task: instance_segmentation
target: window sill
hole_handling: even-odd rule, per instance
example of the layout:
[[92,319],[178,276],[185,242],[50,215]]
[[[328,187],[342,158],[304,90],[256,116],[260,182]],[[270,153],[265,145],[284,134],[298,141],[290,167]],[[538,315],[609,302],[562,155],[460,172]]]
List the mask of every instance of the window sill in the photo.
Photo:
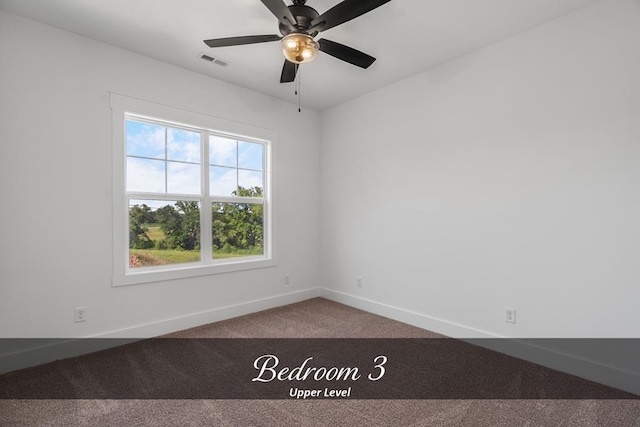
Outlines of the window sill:
[[196,277],[228,273],[262,268],[275,267],[278,263],[273,259],[266,259],[262,257],[255,258],[244,258],[237,260],[226,260],[222,262],[210,265],[194,264],[190,264],[183,266],[171,266],[166,269],[160,270],[157,268],[149,269],[131,270],[127,273],[113,275],[112,286],[115,287],[175,280]]

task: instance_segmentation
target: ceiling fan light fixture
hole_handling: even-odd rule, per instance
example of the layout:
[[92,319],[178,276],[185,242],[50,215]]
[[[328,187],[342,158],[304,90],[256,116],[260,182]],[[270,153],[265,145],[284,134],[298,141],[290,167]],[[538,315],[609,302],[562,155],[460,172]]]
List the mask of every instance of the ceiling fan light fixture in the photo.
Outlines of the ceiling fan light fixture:
[[298,64],[306,63],[312,61],[316,56],[319,49],[319,45],[311,36],[300,33],[293,33],[284,37],[281,41],[283,54],[288,61]]

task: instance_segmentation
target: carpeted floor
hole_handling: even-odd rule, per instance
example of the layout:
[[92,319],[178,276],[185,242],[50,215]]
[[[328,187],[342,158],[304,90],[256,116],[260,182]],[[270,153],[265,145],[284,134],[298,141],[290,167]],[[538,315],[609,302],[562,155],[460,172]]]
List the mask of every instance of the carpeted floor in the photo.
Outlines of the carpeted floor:
[[[640,400],[486,400],[190,400],[0,400],[0,426],[71,426],[80,425],[105,426],[390,426],[640,426]],[[179,332],[166,336],[174,338],[439,338],[437,334],[319,298]]]

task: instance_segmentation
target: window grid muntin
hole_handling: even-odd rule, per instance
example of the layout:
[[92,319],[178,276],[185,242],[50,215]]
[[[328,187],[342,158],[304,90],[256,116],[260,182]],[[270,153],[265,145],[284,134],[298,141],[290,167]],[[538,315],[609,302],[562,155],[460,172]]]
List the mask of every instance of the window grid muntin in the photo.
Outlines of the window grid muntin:
[[[200,175],[202,176],[203,162],[203,156],[205,152],[203,145],[203,134],[204,130],[174,123],[145,117],[133,114],[125,114],[125,157],[146,160],[150,160],[164,163],[164,193],[146,192],[150,194],[180,194],[182,193],[169,192],[169,164],[181,163],[179,164],[198,165],[201,169]],[[164,156],[163,158],[134,155],[128,154],[127,122],[137,123],[163,127],[163,140]],[[180,160],[169,159],[169,148],[168,133],[170,128],[199,134],[200,136],[200,162],[192,162]],[[129,185],[127,177],[129,173],[128,166],[125,166],[125,185]],[[204,182],[201,177],[200,188],[200,194],[202,194]],[[191,195],[199,193],[185,193]],[[129,192],[128,187],[125,191]]]
[[[221,168],[235,170],[236,174],[236,190],[240,180],[239,171],[259,172],[261,176],[263,196],[250,198],[253,200],[262,200],[266,197],[267,191],[266,175],[267,147],[266,142],[245,137],[240,137],[209,130],[206,146],[207,152],[207,169],[211,167]],[[235,144],[235,167],[211,162],[209,152],[211,144],[211,140],[210,136],[232,140]],[[243,168],[239,166],[240,154],[240,150],[239,146],[241,142],[256,144],[260,145],[262,148],[262,170],[247,168]],[[206,193],[211,197],[227,197],[225,196],[211,193],[209,188]],[[209,177],[207,177],[207,187],[209,184]],[[241,197],[239,196],[235,196],[229,195],[229,197]],[[209,174],[209,169],[206,174]]]

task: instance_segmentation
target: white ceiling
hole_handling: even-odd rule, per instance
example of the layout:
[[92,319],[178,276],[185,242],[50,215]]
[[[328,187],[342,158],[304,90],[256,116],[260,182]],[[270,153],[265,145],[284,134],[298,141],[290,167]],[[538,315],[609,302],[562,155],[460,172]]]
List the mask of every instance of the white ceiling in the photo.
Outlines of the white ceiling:
[[[297,103],[293,84],[279,84],[283,60],[278,42],[211,49],[203,43],[204,39],[260,34],[279,34],[277,20],[259,0],[0,0],[1,9],[61,28],[281,99]],[[377,61],[365,71],[320,52],[315,61],[301,66],[302,105],[320,111],[361,95],[457,57],[596,1],[592,0],[393,0],[369,13],[319,35],[352,47],[376,57]],[[322,13],[337,4],[341,0],[309,0],[307,4]],[[201,52],[228,62],[229,66],[222,68],[199,58]]]

